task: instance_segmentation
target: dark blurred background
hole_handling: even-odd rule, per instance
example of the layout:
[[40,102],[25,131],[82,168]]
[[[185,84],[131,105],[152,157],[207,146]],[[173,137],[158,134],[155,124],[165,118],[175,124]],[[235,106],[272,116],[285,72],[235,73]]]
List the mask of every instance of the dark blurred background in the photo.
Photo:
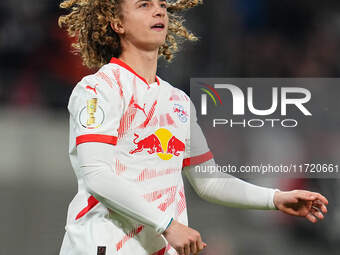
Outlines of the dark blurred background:
[[[1,0],[0,5],[0,117],[1,147],[0,162],[0,254],[58,254],[63,236],[68,205],[77,191],[76,181],[68,157],[68,121],[67,102],[73,88],[83,75],[95,72],[82,66],[80,57],[72,55],[70,45],[73,41],[57,25],[57,18],[62,13],[58,7],[59,1],[43,0]],[[240,0],[206,1],[204,5],[185,13],[187,27],[201,38],[198,43],[184,43],[182,50],[171,64],[160,61],[158,75],[189,94],[190,77],[338,77],[340,73],[339,57],[340,37],[340,3],[336,1]],[[226,208],[209,204],[199,199],[186,182],[186,191],[190,225],[200,231],[208,246],[207,255],[241,254],[338,254],[340,237],[340,214],[337,210],[340,202],[336,195],[339,182],[335,179],[278,179],[270,181],[262,181],[260,185],[280,188],[284,190],[298,188],[311,189],[326,195],[330,201],[329,212],[325,220],[314,225],[305,220],[284,216],[277,212],[252,211]]]

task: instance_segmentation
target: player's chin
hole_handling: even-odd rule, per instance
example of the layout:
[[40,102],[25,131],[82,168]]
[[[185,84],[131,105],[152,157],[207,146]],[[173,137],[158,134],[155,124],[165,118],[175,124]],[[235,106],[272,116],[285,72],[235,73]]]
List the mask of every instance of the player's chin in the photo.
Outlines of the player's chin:
[[165,41],[165,36],[158,36],[160,37],[156,37],[154,41],[154,43],[158,45],[159,48],[161,46],[164,45]]
[[151,40],[146,43],[148,50],[154,50],[159,49],[163,44],[164,46],[165,40],[157,39],[153,39],[155,40]]
[[150,34],[150,41],[152,41],[154,43],[158,43],[159,45],[163,45],[165,43],[166,39],[166,33],[164,32],[153,32],[151,36]]

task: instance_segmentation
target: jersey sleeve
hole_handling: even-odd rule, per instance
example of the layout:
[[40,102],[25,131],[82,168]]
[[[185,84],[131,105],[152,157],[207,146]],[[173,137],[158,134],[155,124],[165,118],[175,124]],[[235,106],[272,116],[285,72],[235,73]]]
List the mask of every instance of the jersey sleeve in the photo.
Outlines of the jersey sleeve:
[[202,168],[211,166],[217,168],[213,155],[210,151],[203,133],[199,125],[198,125],[195,107],[191,101],[190,112],[190,118],[192,118],[190,124],[188,140],[186,145],[185,158],[183,162],[184,173],[192,187],[201,198],[213,203],[226,206],[241,208],[256,209],[275,210],[276,208],[273,201],[275,192],[279,190],[254,185],[246,182],[231,175],[217,171],[209,175],[209,177],[198,177],[194,166],[199,164]]
[[117,144],[118,129],[123,110],[123,99],[119,93],[118,88],[109,86],[106,84],[98,84],[95,79],[83,79],[75,88],[72,93],[69,101],[68,108],[71,118],[73,118],[75,125],[71,128],[75,128],[74,133],[76,137],[76,145],[89,142],[97,142],[115,145]]
[[190,99],[190,125],[188,129],[183,164],[183,168],[189,166],[198,165],[203,163],[213,158],[213,155],[209,148],[204,135],[197,121],[196,110],[194,105]]
[[118,175],[112,173],[114,170],[115,153],[113,147],[107,144],[99,143],[85,143],[78,146],[78,156],[79,164],[86,189],[92,195],[106,207],[120,214],[131,218],[137,221],[153,228],[157,233],[162,234],[166,229],[172,217],[158,208],[151,204],[140,196],[145,192],[140,189],[136,183],[128,180]]

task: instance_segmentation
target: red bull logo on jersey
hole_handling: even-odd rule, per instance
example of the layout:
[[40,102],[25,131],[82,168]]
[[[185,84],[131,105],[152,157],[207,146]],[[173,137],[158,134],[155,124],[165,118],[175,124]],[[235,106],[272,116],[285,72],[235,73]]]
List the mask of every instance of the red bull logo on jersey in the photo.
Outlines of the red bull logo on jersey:
[[148,150],[146,151],[150,154],[152,154],[156,152],[158,153],[163,152],[163,151],[160,140],[158,138],[155,134],[150,135],[145,138],[140,140],[137,142],[135,141],[139,138],[139,134],[135,134],[135,138],[133,141],[137,146],[137,148],[133,150],[130,151],[130,154],[134,154],[134,153],[143,151],[144,150]]
[[180,152],[184,152],[185,148],[185,144],[180,140],[173,135],[170,131],[164,128],[159,128],[161,129],[156,130],[155,133],[148,136],[144,138],[140,139],[138,134],[135,133],[135,137],[133,141],[137,148],[133,149],[128,153],[132,154],[146,150],[150,154],[156,153],[162,160],[168,160],[175,156],[179,156]]

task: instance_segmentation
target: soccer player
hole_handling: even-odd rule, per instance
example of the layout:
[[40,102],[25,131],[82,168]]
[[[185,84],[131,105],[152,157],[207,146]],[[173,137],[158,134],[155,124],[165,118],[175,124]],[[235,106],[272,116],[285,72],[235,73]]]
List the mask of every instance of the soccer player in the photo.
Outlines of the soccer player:
[[[187,95],[156,75],[158,57],[162,56],[169,61],[178,48],[177,39],[197,40],[184,26],[178,13],[199,4],[201,0],[181,0],[171,3],[161,0],[66,0],[61,3],[62,8],[70,9],[70,13],[59,18],[59,22],[77,42],[73,45],[88,67],[100,69],[95,73],[85,77],[76,85],[69,99],[70,125],[69,155],[78,183],[78,192],[69,206],[65,233],[60,255],[95,255],[112,254],[130,255],[197,254],[206,247],[198,231],[188,227],[187,214],[182,174],[186,175],[194,190],[204,199],[221,205],[256,209],[280,210],[287,214],[305,217],[312,222],[322,219],[327,211],[327,199],[318,193],[300,190],[284,192],[274,189],[257,186],[218,172],[211,178],[195,178],[193,165],[214,165],[213,156],[196,121],[195,109]],[[190,132],[190,117],[194,122]],[[190,143],[190,136],[195,138]]]

